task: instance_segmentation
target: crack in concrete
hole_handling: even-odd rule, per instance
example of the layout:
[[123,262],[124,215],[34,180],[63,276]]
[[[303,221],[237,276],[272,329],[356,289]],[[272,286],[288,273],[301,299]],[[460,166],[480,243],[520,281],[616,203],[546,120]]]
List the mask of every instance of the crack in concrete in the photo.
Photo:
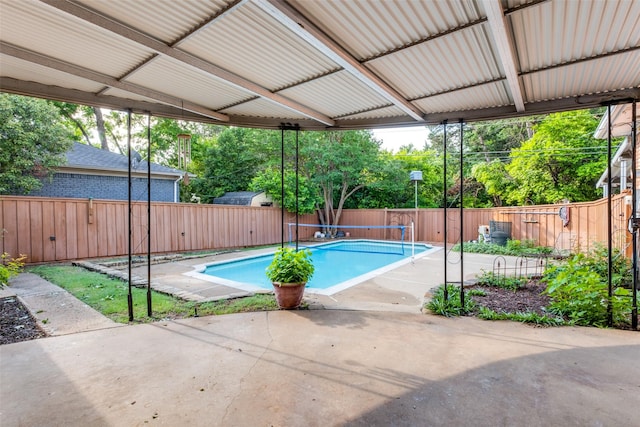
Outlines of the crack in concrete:
[[237,399],[241,396],[245,389],[244,385],[246,377],[253,377],[257,364],[263,360],[263,356],[269,351],[274,340],[271,331],[269,311],[265,311],[264,315],[266,319],[266,326],[268,341],[265,345],[257,346],[256,347],[262,350],[256,355],[252,356],[254,360],[244,376],[242,376],[239,381],[240,386],[237,394],[230,400],[229,404],[225,407],[222,419],[222,425],[226,425],[225,421],[230,414],[229,411],[234,405]]

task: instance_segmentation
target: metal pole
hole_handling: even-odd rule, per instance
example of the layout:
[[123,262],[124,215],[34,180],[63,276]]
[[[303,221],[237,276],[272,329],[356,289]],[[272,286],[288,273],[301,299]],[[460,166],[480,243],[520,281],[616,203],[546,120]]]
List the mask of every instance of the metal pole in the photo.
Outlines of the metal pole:
[[611,117],[611,105],[607,105],[608,128],[607,137],[607,169],[608,173],[607,192],[607,200],[608,212],[607,219],[608,241],[608,289],[607,312],[607,323],[610,328],[613,324],[612,299],[613,295],[612,270],[612,220],[611,216],[612,212],[612,160],[612,155],[611,151],[612,145],[612,139],[611,132],[612,128]]
[[152,317],[152,304],[151,281],[151,131],[150,126],[151,118],[151,114],[148,112],[147,131],[147,141],[148,145],[147,162],[147,308],[148,316]]
[[632,309],[631,318],[632,329],[636,330],[638,326],[638,318],[637,295],[638,290],[637,239],[638,235],[636,226],[637,204],[637,183],[636,179],[637,163],[637,151],[636,147],[637,141],[637,115],[636,110],[637,104],[635,100],[632,103],[632,125],[631,130],[632,134],[631,138],[632,150],[632,219],[632,271],[633,275],[632,298]]
[[132,173],[131,166],[132,168],[131,131],[131,110],[127,110],[127,141],[128,163],[128,307],[129,321],[133,321],[132,283]]
[[[415,208],[414,217],[414,221],[412,221],[412,239],[413,237],[415,232],[414,228],[418,221],[418,194],[417,189],[418,181],[417,178],[414,182],[415,200],[415,205],[414,203]],[[412,247],[413,245],[413,239],[412,241]],[[412,260],[414,259],[412,254]]]
[[412,220],[411,225],[411,234],[412,252],[412,263],[415,258],[415,240],[414,227],[414,223]]
[[443,125],[444,133],[443,140],[444,138],[443,145],[443,200],[444,226],[443,230],[444,246],[444,297],[445,301],[448,301],[447,276],[447,199],[446,195],[447,183],[446,184],[447,178],[447,120],[443,120]]
[[295,232],[296,236],[296,242],[295,247],[297,252],[299,248],[299,127],[297,124],[295,127],[296,148],[295,167],[296,174],[295,179],[295,194],[296,200],[295,204],[296,218],[296,228]]
[[464,129],[462,118],[459,122],[460,126],[460,153],[459,158],[460,166],[459,164],[460,180],[460,233],[459,237],[460,243],[460,295],[461,309],[464,309],[465,304],[464,283],[464,210],[463,206],[464,198],[464,182],[463,159],[463,141]]
[[284,225],[285,215],[284,210],[285,194],[284,171],[284,164],[285,160],[284,151],[284,135],[285,129],[284,124],[281,127],[281,247],[284,247],[284,242],[285,236]]

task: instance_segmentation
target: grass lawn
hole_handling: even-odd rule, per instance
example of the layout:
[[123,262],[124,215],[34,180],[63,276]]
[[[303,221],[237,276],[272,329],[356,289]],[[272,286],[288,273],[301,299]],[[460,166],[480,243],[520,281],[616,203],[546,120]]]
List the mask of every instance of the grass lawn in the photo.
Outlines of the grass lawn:
[[[116,322],[128,323],[128,283],[94,272],[88,271],[80,267],[70,266],[36,266],[28,268],[28,272],[36,274],[66,290],[77,298]],[[152,317],[147,317],[147,290],[133,287],[132,294],[135,321],[144,322],[150,322],[166,318],[181,318],[195,316],[196,312],[198,316],[226,314],[243,312],[277,310],[278,307],[273,294],[258,294],[248,297],[211,302],[201,303],[188,302],[172,296],[152,291]]]

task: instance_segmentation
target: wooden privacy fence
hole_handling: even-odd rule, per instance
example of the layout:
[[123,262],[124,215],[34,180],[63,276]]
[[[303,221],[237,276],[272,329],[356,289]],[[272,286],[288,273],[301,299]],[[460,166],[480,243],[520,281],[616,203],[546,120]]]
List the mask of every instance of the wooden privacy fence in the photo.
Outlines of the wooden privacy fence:
[[[541,246],[554,247],[559,250],[586,251],[592,249],[596,243],[606,244],[608,240],[608,230],[607,220],[609,213],[607,199],[603,199],[593,202],[567,204],[565,208],[570,222],[565,226],[562,219],[559,215],[559,209],[564,205],[549,205],[501,208],[496,210],[496,220],[512,222],[512,234],[521,240],[527,239],[535,241]],[[630,256],[632,236],[628,229],[628,222],[631,215],[631,194],[625,193],[612,198],[611,216],[612,222],[612,231],[611,236],[613,247],[618,249]]]
[[[30,263],[128,255],[128,207],[126,201],[0,196],[0,250],[14,256],[26,254]],[[153,202],[151,206],[151,253],[163,253],[220,249],[276,244],[281,241],[281,211],[276,208]],[[478,239],[478,225],[488,225],[491,220],[512,222],[512,239],[532,239],[539,245],[586,250],[598,242],[607,243],[607,200],[603,199],[596,202],[569,204],[570,221],[565,228],[557,212],[562,205],[554,205],[464,210],[464,237],[465,241]],[[362,226],[405,225],[415,222],[415,240],[442,245],[444,230],[443,209],[370,209],[370,210],[344,210],[341,224]],[[631,207],[625,194],[613,198],[613,243],[620,249],[628,248],[631,236],[626,230]],[[132,207],[132,254],[141,255],[147,253],[147,203],[133,202]],[[352,237],[398,240],[400,236],[399,230],[358,228],[350,231]],[[449,209],[447,216],[448,243],[456,243],[459,239],[459,209]],[[300,223],[317,223],[316,215],[306,215],[299,218]],[[310,237],[314,230],[301,230],[300,238]],[[284,223],[295,222],[295,216],[287,215]],[[285,240],[288,240],[288,230],[285,224]],[[407,230],[406,240],[412,238]]]
[[[482,225],[490,225],[490,221],[511,222],[511,238],[519,240],[533,240],[538,246],[548,246],[560,251],[586,251],[592,249],[596,243],[606,244],[608,240],[607,219],[608,213],[607,198],[599,201],[561,205],[546,205],[481,209],[477,208],[463,209],[463,237],[465,241],[478,239],[478,228]],[[421,241],[442,244],[444,240],[444,209],[371,209],[367,210],[345,210],[340,223],[352,225],[408,225],[413,221],[415,225],[416,241]],[[612,197],[612,240],[614,247],[623,251],[630,257],[631,235],[628,231],[628,223],[631,213],[631,196],[627,194],[619,194]],[[449,244],[459,243],[460,231],[460,209],[447,209],[447,240]],[[372,230],[368,233],[362,230],[361,237],[376,238],[390,238],[389,234],[385,235],[383,230]],[[568,214],[569,222],[565,225],[559,213],[562,207]]]
[[[126,201],[76,199],[60,199],[2,196],[0,200],[0,224],[2,251],[13,255],[26,254],[30,263],[128,255],[128,206]],[[281,241],[281,210],[274,208],[166,203],[153,202],[151,206],[151,252],[162,253],[276,244]],[[147,204],[132,202],[132,254],[143,254],[147,253]],[[296,220],[289,216],[285,221]]]

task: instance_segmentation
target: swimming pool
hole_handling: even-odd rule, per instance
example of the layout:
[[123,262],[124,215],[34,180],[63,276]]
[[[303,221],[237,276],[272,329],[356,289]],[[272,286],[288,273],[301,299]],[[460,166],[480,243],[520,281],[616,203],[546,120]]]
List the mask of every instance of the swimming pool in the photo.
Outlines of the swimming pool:
[[[404,252],[399,243],[355,239],[321,244],[310,247],[315,271],[305,290],[311,293],[330,295],[408,263],[412,260],[411,244],[404,243]],[[196,266],[194,271],[186,274],[193,277],[252,292],[272,289],[272,285],[265,275],[265,270],[273,258],[273,253]],[[414,257],[421,257],[434,250],[431,246],[416,243]],[[358,245],[374,246],[373,250],[359,250]]]

